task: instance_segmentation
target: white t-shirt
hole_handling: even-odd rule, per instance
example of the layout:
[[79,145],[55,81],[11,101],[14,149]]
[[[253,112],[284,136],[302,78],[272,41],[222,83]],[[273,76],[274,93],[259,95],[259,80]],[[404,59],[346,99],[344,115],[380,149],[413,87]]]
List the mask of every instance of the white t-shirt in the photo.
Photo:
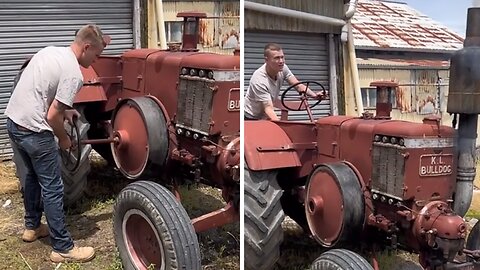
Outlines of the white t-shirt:
[[17,124],[35,132],[39,132],[47,130],[52,131],[52,129],[47,122],[47,113],[50,106],[54,99],[68,106],[72,106],[76,94],[83,84],[83,76],[78,62],[75,55],[70,47],[46,47],[35,54],[23,72],[12,94],[4,114]]
[[275,80],[269,77],[266,71],[266,64],[264,64],[254,72],[250,80],[248,89],[245,98],[244,113],[247,118],[262,119],[268,118],[267,117],[264,112],[263,102],[272,101],[272,102],[278,98],[283,82],[293,75],[287,65],[284,65],[283,70],[278,73]]

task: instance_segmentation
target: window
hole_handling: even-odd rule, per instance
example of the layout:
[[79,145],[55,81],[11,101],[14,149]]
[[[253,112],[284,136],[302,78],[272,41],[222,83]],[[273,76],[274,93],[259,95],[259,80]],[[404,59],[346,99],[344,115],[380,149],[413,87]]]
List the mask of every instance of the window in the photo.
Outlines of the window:
[[[366,88],[361,88],[362,100],[363,106],[367,109],[377,108],[376,107],[376,87],[364,87]],[[393,89],[390,94],[389,98],[392,104],[392,108],[396,108],[397,106],[395,89]]]

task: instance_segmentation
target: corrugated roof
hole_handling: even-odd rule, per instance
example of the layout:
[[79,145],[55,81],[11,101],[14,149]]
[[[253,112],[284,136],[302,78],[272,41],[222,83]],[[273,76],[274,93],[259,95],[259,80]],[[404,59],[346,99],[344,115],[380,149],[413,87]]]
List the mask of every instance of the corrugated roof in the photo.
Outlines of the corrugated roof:
[[414,67],[421,68],[426,68],[447,69],[450,65],[449,61],[436,60],[408,59],[390,59],[368,58],[357,58],[357,64],[362,67],[367,67],[378,68],[385,67],[394,68],[392,67],[401,68],[410,68]]
[[360,0],[357,4],[357,10],[352,20],[355,43],[356,48],[384,48],[416,50],[431,50],[454,51],[463,48],[463,38],[446,27],[426,16],[404,3],[398,2],[391,2],[372,0]]

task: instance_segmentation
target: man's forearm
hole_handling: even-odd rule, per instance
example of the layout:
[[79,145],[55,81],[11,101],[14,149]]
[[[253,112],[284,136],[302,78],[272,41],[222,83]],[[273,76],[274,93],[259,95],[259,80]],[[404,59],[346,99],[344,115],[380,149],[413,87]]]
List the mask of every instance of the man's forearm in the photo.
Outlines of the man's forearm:
[[269,119],[270,120],[278,120],[278,118],[274,111],[273,106],[267,106],[265,109],[265,113]]
[[52,127],[54,135],[61,141],[66,139],[68,135],[64,127],[64,115],[60,113],[55,113],[57,114],[50,115],[47,119],[48,124]]
[[296,90],[301,94],[305,92],[308,96],[312,97],[316,97],[315,91],[314,93],[309,87],[308,89],[305,85],[301,84],[296,87]]

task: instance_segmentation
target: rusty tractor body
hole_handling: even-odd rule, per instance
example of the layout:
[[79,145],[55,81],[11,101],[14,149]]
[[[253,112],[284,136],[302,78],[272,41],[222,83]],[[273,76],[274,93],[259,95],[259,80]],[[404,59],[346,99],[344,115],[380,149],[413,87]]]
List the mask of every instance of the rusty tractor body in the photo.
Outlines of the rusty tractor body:
[[[239,163],[240,127],[239,104],[240,95],[239,80],[240,61],[238,53],[226,55],[199,52],[196,48],[198,37],[198,24],[204,13],[180,13],[179,17],[184,17],[183,48],[165,50],[153,49],[137,49],[126,52],[119,56],[101,56],[89,69],[83,69],[84,85],[77,95],[73,106],[83,114],[75,125],[66,129],[81,147],[64,155],[64,170],[73,177],[64,177],[66,190],[77,190],[73,197],[66,193],[66,198],[73,201],[79,198],[85,188],[86,177],[77,177],[88,165],[88,154],[92,148],[117,167],[124,176],[133,180],[160,179],[161,185],[147,181],[136,181],[126,187],[118,196],[114,212],[115,238],[125,269],[174,269],[200,269],[200,255],[196,233],[239,220]],[[201,183],[222,189],[222,196],[226,203],[226,207],[191,220],[179,202],[178,185],[191,183]]]
[[[480,70],[477,63],[480,58],[478,39],[480,29],[474,21],[480,19],[480,9],[470,8],[465,47],[452,57],[448,111],[455,114],[453,127],[443,126],[437,117],[428,115],[421,124],[390,119],[391,103],[388,98],[397,84],[390,82],[375,82],[371,84],[377,88],[377,115],[366,113],[361,117],[331,116],[309,122],[271,121],[245,121],[245,242],[246,269],[270,269],[279,256],[279,245],[283,238],[280,225],[285,214],[293,219],[322,246],[331,250],[321,255],[312,265],[312,269],[379,269],[374,258],[372,265],[355,253],[343,248],[354,247],[371,251],[390,249],[400,249],[419,254],[420,264],[426,269],[480,269],[480,225],[476,225],[467,239],[467,227],[463,218],[470,205],[475,174],[475,143],[479,110],[472,99],[480,90]],[[303,98],[303,107],[310,113]],[[271,136],[262,136],[258,134],[274,134]]]

